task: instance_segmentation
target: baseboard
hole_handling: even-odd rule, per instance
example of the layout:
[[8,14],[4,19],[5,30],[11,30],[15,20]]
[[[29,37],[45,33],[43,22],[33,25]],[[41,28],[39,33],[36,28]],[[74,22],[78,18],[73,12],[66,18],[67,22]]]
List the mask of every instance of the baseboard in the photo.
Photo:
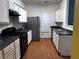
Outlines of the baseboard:
[[52,39],[50,38],[39,38],[42,39]]
[[36,40],[38,39],[34,40],[31,41],[40,41],[40,39]]

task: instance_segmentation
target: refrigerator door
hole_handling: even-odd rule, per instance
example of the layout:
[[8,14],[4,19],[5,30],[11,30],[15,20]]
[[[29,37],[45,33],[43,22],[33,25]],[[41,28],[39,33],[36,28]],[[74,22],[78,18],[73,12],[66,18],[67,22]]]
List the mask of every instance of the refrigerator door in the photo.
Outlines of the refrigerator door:
[[28,23],[29,28],[33,29],[32,30],[32,40],[39,40],[40,38],[40,21],[39,17],[28,17],[27,20],[29,24]]

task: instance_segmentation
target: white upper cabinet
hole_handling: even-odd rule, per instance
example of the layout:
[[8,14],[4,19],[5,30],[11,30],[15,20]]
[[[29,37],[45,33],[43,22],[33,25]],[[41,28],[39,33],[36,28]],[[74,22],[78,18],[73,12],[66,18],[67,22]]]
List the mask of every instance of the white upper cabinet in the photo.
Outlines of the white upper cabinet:
[[14,0],[7,0],[11,3],[14,3],[16,1]]
[[12,9],[13,11],[14,7],[14,1],[16,0],[8,0],[9,5],[9,9]]
[[59,10],[57,10],[56,15],[56,20],[54,21],[59,22],[63,22],[63,14],[61,9]]
[[6,0],[0,0],[0,23],[9,23],[9,18],[8,15],[9,17],[8,6],[8,1]]
[[19,16],[19,22],[23,22],[21,23],[27,22],[27,14],[26,10],[22,9],[24,8],[19,7],[19,14],[22,16]]
[[15,2],[14,3],[24,8],[25,8],[25,4],[21,1],[23,0],[15,0]]
[[19,8],[18,4],[15,3],[15,0],[8,0],[9,2],[9,9],[13,10],[17,12],[19,12]]
[[15,2],[16,4],[21,6],[21,2],[23,1],[20,0],[15,0]]
[[19,5],[20,1],[21,0],[15,0],[14,2]]
[[9,9],[13,9],[12,10],[14,9],[14,4],[9,2]]
[[19,12],[19,6],[18,5],[14,3],[14,10],[17,12]]

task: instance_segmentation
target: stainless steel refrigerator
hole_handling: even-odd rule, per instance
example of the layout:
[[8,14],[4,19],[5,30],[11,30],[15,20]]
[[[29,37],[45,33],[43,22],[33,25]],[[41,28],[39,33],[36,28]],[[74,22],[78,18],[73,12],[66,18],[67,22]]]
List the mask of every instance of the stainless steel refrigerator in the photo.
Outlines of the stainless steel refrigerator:
[[38,17],[28,17],[27,19],[27,23],[28,29],[29,27],[32,31],[32,40],[40,40],[40,18]]

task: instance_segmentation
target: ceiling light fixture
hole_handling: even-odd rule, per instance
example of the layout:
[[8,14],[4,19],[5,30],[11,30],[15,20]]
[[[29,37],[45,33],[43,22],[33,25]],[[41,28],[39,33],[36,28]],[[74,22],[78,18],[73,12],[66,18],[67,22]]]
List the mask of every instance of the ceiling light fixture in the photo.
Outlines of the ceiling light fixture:
[[46,3],[45,4],[49,2],[47,0],[43,0],[42,3]]
[[44,1],[44,3],[48,3],[48,1]]

